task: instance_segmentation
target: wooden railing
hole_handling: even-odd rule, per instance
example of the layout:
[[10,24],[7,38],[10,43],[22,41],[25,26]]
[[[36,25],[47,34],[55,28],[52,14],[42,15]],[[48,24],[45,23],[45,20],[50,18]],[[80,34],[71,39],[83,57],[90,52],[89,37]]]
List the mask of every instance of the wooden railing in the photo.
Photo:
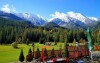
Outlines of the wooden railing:
[[[70,59],[78,58],[86,56],[90,54],[87,46],[77,46],[79,47],[73,46],[68,46],[69,56]],[[53,58],[51,56],[58,58],[64,57],[65,53],[64,54],[65,50],[63,49],[61,50],[54,50],[55,55],[53,55],[55,56],[51,55],[51,50],[48,50],[47,52],[48,56],[46,56],[48,59]],[[94,46],[94,51],[100,51],[100,46]],[[40,57],[37,58],[40,58],[42,57],[42,51],[38,52],[40,53]],[[34,55],[36,55],[37,52],[34,52]],[[30,56],[29,54],[27,57]],[[34,57],[35,57],[36,56],[34,56]]]
[[94,51],[100,51],[100,46],[94,46]]

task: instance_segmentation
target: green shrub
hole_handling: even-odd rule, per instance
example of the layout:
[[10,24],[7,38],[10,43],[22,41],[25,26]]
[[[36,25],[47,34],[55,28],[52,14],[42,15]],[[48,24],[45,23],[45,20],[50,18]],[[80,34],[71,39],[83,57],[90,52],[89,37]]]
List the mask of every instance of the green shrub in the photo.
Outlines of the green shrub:
[[13,42],[12,44],[13,48],[18,48],[17,42]]

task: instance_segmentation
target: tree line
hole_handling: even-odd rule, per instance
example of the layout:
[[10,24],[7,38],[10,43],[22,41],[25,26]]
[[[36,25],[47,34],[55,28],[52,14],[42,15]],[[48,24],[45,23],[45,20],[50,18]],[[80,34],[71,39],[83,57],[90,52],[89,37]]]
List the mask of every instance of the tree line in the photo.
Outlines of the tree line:
[[[18,21],[10,20],[2,18],[0,18],[0,44],[10,44],[14,42],[20,43],[24,43],[28,44],[26,43],[38,42],[42,43],[47,42],[63,42],[61,43],[65,42],[66,38],[69,43],[70,43],[74,41],[81,42],[82,42],[82,40],[88,41],[87,40],[87,36],[86,31],[82,29],[78,30],[75,30],[58,27],[56,28],[49,28],[43,27],[39,26],[41,27],[36,27],[29,23],[30,22],[24,21]],[[94,43],[95,42],[100,42],[100,29],[92,33]]]

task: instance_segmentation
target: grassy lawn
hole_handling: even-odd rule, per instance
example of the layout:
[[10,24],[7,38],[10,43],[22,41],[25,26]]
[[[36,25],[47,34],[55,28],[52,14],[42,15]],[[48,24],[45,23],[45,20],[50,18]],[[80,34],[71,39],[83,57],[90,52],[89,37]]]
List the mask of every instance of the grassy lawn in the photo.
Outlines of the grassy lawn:
[[[20,50],[23,49],[24,54],[25,58],[28,53],[29,48],[31,47],[32,50],[32,47],[30,43],[30,45],[22,44],[18,44],[18,49],[14,49],[11,45],[0,45],[0,63],[6,63],[19,61]],[[55,50],[59,50],[60,46],[61,46],[63,50],[64,48],[64,43],[58,43],[58,44],[53,46],[53,45],[47,48],[47,50],[52,50],[53,47],[54,49]],[[44,48],[47,47],[42,44],[36,43],[35,44],[35,50],[36,52],[37,48],[39,48],[41,52],[43,46]],[[55,43],[50,43],[53,44]],[[75,44],[70,44],[73,45]]]
[[28,51],[31,46],[28,46],[24,44],[19,44],[18,46],[19,48],[18,49],[14,49],[11,45],[0,45],[0,63],[7,63],[15,61],[18,61],[19,59],[20,49],[22,48],[24,52],[24,56],[26,56],[28,53]]
[[[43,47],[47,49],[48,50],[52,50],[53,47],[54,49],[55,50],[59,50],[60,46],[61,46],[63,50],[64,46],[64,43],[57,43],[57,45],[53,45],[49,47],[51,48],[46,48],[45,45],[37,43],[35,43],[35,50],[36,52],[37,48],[39,48],[41,52]],[[55,43],[50,43],[53,44]]]

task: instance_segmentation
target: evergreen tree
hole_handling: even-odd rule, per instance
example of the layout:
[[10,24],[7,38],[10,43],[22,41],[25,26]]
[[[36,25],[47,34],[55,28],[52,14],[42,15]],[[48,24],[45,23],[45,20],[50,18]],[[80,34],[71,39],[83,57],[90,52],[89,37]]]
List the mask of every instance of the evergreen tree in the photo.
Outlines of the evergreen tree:
[[2,44],[2,31],[0,31],[0,44]]
[[38,47],[36,53],[35,58],[37,59],[41,57],[40,51]]
[[22,41],[23,43],[27,43],[26,40],[27,42],[26,38],[27,40],[27,31],[26,29],[23,33],[22,37]]
[[54,47],[51,51],[51,57],[54,58],[56,57],[54,50]]
[[32,62],[33,58],[32,52],[30,47],[29,49],[27,57],[26,55],[26,60],[30,62],[31,60]]
[[34,47],[34,41],[32,44],[32,47]]
[[67,39],[65,42],[65,57],[68,58],[69,58],[69,54],[68,47],[69,45],[67,43]]
[[[52,42],[64,42],[66,38],[65,39],[66,35],[68,39],[67,39],[69,43],[73,42],[74,38],[75,38],[77,42],[82,38],[84,41],[84,39],[87,40],[86,36],[86,32],[83,30],[71,30],[70,28],[70,30],[63,28],[60,27],[56,28],[50,28],[40,27],[42,26],[38,27],[33,27],[35,26],[31,25],[31,23],[24,21],[19,21],[11,20],[3,18],[0,18],[0,43],[4,43],[5,45],[5,43],[10,44],[14,42],[21,43],[27,43],[28,45],[28,41],[30,41],[39,42],[43,44],[45,41]],[[93,38],[95,42],[99,43],[100,41],[99,36],[100,38],[100,29],[99,29],[95,31],[94,31],[92,35],[93,35]]]
[[45,47],[44,51],[44,55],[47,56],[48,56],[47,49]]
[[27,45],[29,45],[29,39],[27,39],[26,42]]
[[76,43],[76,39],[74,37],[73,43]]
[[63,44],[64,40],[64,36],[62,35],[60,35],[60,42],[62,42]]
[[26,60],[29,61],[29,62],[33,60],[33,58],[32,53],[30,53],[26,56]]
[[61,59],[62,55],[62,47],[59,48],[58,57],[60,57]]
[[31,53],[32,53],[32,51],[30,47],[28,53],[28,54]]
[[32,55],[34,59],[34,52],[35,54],[34,49],[35,51],[34,41],[32,44],[33,49],[31,50],[33,50],[33,54]]
[[20,56],[19,57],[19,61],[22,62],[24,61],[23,49],[21,49]]

